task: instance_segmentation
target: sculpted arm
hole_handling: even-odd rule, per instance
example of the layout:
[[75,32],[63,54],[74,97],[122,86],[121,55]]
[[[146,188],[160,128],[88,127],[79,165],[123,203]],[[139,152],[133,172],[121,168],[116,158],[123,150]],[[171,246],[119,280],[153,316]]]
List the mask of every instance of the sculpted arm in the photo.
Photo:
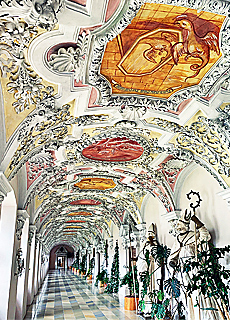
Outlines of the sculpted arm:
[[211,240],[211,236],[209,232],[202,222],[201,222],[195,215],[191,217],[191,220],[195,223],[197,228],[199,231],[199,240],[198,238],[199,243],[202,241],[207,241]]

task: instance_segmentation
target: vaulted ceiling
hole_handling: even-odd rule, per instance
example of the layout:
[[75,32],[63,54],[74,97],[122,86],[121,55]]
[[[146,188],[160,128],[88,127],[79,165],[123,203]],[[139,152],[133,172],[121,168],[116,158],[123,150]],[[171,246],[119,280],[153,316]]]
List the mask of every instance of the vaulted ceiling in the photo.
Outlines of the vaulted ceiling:
[[33,204],[31,219],[43,237],[45,247],[48,252],[53,245],[66,242],[76,247],[101,243],[104,235],[111,236],[111,224],[121,227],[127,220],[134,225],[142,223],[141,205],[145,196],[151,194],[159,199],[167,212],[177,211],[181,186],[186,176],[198,166],[204,167],[225,189],[230,185],[229,173],[230,163],[229,151],[230,67],[230,26],[229,22],[230,6],[228,1],[172,0],[150,1],[124,0],[18,0],[1,0],[0,20],[1,120],[0,126],[1,152],[1,168],[10,182],[17,177],[19,181],[19,209],[27,209]]

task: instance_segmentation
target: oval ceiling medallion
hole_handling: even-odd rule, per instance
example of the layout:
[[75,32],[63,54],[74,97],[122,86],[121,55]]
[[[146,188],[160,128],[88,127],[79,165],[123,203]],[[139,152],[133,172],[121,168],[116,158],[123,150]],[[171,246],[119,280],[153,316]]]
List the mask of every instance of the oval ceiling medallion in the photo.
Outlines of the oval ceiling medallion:
[[115,183],[112,179],[100,178],[84,178],[79,182],[73,185],[81,189],[95,189],[104,190],[108,189],[113,188],[117,185]]
[[90,216],[93,214],[89,212],[82,211],[80,212],[73,212],[68,214],[68,216]]
[[70,205],[100,205],[101,203],[101,202],[96,200],[90,199],[79,199],[81,200],[77,200],[70,202]]
[[121,162],[134,160],[138,158],[143,154],[144,150],[142,146],[137,142],[126,137],[117,137],[115,138],[107,138],[92,144],[87,147],[82,151],[82,155],[92,160],[105,161],[112,161],[116,162],[117,161]]
[[88,221],[78,220],[69,220],[64,223],[85,223]]
[[[66,226],[65,229],[79,229],[83,227],[80,226]],[[67,231],[69,230],[64,230]]]

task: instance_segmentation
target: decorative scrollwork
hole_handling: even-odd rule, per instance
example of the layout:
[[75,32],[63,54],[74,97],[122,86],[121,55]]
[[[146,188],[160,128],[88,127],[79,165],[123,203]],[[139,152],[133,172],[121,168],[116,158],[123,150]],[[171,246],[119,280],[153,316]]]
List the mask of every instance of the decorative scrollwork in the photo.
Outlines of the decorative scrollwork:
[[16,223],[16,236],[18,241],[21,240],[22,232],[25,222],[27,217],[29,217],[25,210],[18,210],[17,218]]
[[32,157],[28,162],[28,168],[27,172],[28,178],[29,180],[33,180],[37,178],[40,175],[44,168],[50,167],[54,166],[54,160],[51,154],[43,154]]
[[[16,7],[21,6],[24,10],[24,17],[25,21],[33,24],[47,30],[52,30],[57,22],[58,22],[57,17],[57,13],[60,12],[64,5],[64,0],[52,0],[48,2],[44,0],[34,0],[29,2],[25,0],[0,0],[0,6],[5,7],[9,7],[9,11],[11,12],[10,9]],[[20,9],[19,13],[20,15],[21,11]]]
[[89,36],[84,32],[78,36],[78,40],[75,48],[73,47],[64,48],[64,47],[59,48],[57,53],[51,54],[50,58],[47,62],[50,68],[54,71],[63,73],[64,72],[74,72],[74,79],[78,82],[84,80],[84,70],[88,47],[89,40]]
[[29,246],[31,246],[34,235],[36,231],[36,226],[32,225],[29,226],[29,231],[28,242]]
[[15,262],[16,270],[14,274],[16,277],[20,277],[21,276],[24,269],[25,269],[24,264],[24,258],[22,258],[22,249],[20,248],[18,248],[16,254],[16,260]]

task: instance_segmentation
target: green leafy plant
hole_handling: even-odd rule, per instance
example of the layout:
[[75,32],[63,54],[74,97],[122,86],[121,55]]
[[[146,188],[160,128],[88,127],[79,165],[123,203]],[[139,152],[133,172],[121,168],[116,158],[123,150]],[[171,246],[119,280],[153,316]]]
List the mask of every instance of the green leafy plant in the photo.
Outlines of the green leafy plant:
[[95,264],[95,258],[93,258],[95,257],[91,258],[89,264],[89,268],[87,272],[86,277],[90,276],[91,274],[92,276],[92,272],[94,268]]
[[157,242],[156,244],[152,246],[151,253],[151,254],[154,258],[154,259],[157,263],[159,266],[168,264],[167,263],[168,258],[170,255],[171,249],[166,246],[167,245],[160,244]]
[[164,299],[164,292],[160,290],[155,290],[149,294],[149,296],[152,302],[152,311],[151,316],[154,318],[160,319],[164,319],[166,315],[168,312],[169,304],[170,302],[168,298],[166,299]]
[[[135,265],[133,268],[133,270],[130,266],[129,270],[121,280],[120,286],[127,285],[130,293],[129,292],[129,296],[134,296],[134,281],[135,279],[135,292],[137,296],[139,293],[139,283],[137,277],[137,269]],[[133,271],[134,269],[134,280],[133,278]]]
[[116,241],[115,252],[114,256],[111,270],[111,274],[107,287],[105,291],[107,293],[118,293],[119,289],[120,278],[119,269],[119,252],[118,241]]
[[[170,315],[169,308],[169,299],[164,299],[164,290],[165,270],[167,266],[167,261],[171,251],[168,247],[161,244],[155,239],[151,249],[151,255],[156,262],[157,266],[154,271],[150,274],[150,251],[146,249],[145,256],[145,260],[147,264],[147,270],[146,270],[140,274],[140,281],[142,282],[141,299],[139,303],[139,307],[142,313],[145,308],[145,297],[147,294],[151,301],[152,305],[152,317],[159,319],[165,318],[166,313]],[[159,284],[159,290],[154,290],[148,293],[150,283],[152,274],[159,269],[161,270],[161,278],[156,280]],[[166,282],[167,290],[170,290],[172,283],[168,283]],[[176,285],[176,280],[173,283]],[[176,290],[177,286],[176,288],[172,287]]]
[[86,254],[82,256],[82,259],[80,265],[80,270],[82,273],[86,273],[86,257],[87,259]]
[[96,277],[95,287],[96,286],[98,286],[98,282],[101,281],[102,284],[104,284],[108,283],[108,274],[106,269],[103,269]]
[[147,264],[147,270],[144,271],[140,273],[140,280],[142,283],[141,298],[139,302],[139,307],[142,313],[144,311],[145,307],[145,303],[144,299],[148,292],[148,288],[150,283],[150,276],[149,272],[150,262],[150,254],[149,250],[146,250],[145,255],[145,260]]
[[174,277],[170,278],[164,281],[164,287],[166,291],[169,295],[172,295],[172,297],[177,298],[179,298],[180,294],[181,285],[178,279]]
[[170,255],[171,250],[166,246],[162,244],[160,244],[157,240],[156,243],[152,246],[151,253],[152,256],[156,262],[158,266],[161,270],[161,278],[159,279],[160,281],[160,288],[159,288],[162,292],[164,289],[165,272],[165,268],[167,265],[168,258]]
[[[228,292],[230,288],[229,284],[230,274],[230,270],[226,270],[226,268],[219,263],[219,259],[224,258],[225,255],[230,252],[230,245],[226,246],[223,248],[217,248],[212,244],[203,241],[202,243],[198,245],[198,250],[197,257],[191,257],[183,261],[183,272],[188,275],[189,281],[187,288],[187,292],[190,297],[195,291],[199,297],[202,295],[206,298],[213,298],[215,301],[217,309],[224,319],[224,317],[230,319],[228,312],[229,303],[228,298]],[[213,310],[213,308],[208,308],[205,310]],[[194,268],[197,272],[193,273]],[[199,307],[199,301],[198,304]]]
[[185,310],[184,306],[182,301],[179,301],[177,307],[178,314],[179,318],[179,320],[185,320],[184,310]]
[[78,269],[79,269],[79,250],[76,255],[75,261],[73,262],[72,267]]

